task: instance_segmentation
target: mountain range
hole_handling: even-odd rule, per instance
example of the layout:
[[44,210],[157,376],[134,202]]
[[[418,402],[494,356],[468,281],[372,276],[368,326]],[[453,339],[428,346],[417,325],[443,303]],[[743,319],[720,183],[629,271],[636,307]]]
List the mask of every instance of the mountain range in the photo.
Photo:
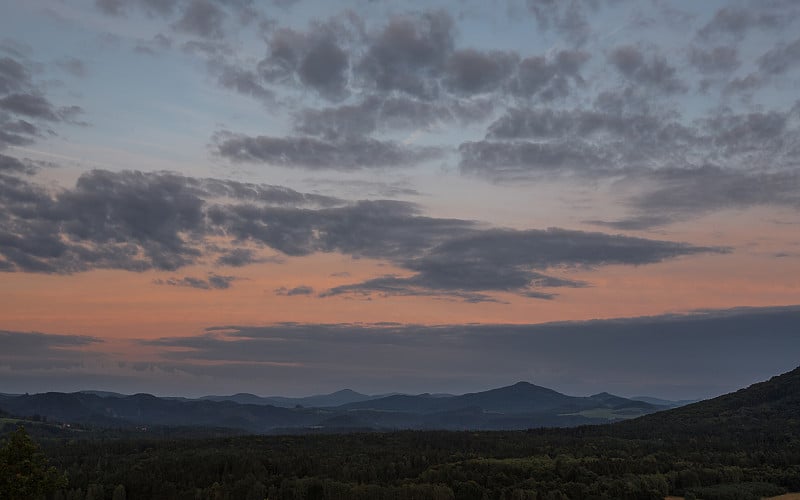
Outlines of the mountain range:
[[354,430],[443,429],[507,430],[540,427],[562,427],[611,422],[649,414],[669,407],[602,393],[586,397],[569,396],[525,381],[510,386],[462,395],[434,394],[404,395],[398,394],[369,396],[350,390],[301,398],[264,397],[243,393],[227,396],[207,396],[196,399],[158,397],[147,394],[126,395],[101,391],[83,391],[75,393],[47,393],[28,395],[0,395],[0,409],[11,415],[38,415],[52,421],[107,427],[174,426],[192,426],[236,429],[244,432],[269,433]]

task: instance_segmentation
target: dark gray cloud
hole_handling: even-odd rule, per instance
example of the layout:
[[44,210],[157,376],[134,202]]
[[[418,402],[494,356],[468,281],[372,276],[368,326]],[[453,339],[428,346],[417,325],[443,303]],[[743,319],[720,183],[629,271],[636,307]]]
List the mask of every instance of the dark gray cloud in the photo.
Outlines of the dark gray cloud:
[[310,295],[314,293],[314,289],[312,287],[305,285],[301,285],[294,287],[290,288],[284,287],[280,287],[275,290],[275,295],[288,296],[306,296]]
[[483,52],[472,49],[455,51],[449,58],[445,67],[446,76],[443,81],[444,85],[453,93],[471,95],[480,93],[493,92],[505,83],[514,70],[519,58],[516,53],[499,51]]
[[407,130],[428,129],[439,124],[464,124],[484,120],[491,113],[493,106],[491,100],[478,98],[445,100],[437,102],[431,102],[405,96],[382,96],[375,95],[366,98],[358,103],[318,109],[306,109],[296,113],[294,127],[297,132],[333,140],[343,137],[356,137],[369,135],[376,131],[383,132],[395,130]]
[[613,228],[619,230],[634,231],[650,229],[656,227],[667,225],[675,221],[673,217],[662,215],[639,215],[627,217],[623,219],[606,221],[604,220],[586,220],[585,223],[603,227]]
[[82,111],[79,106],[55,106],[33,79],[31,67],[36,66],[33,62],[23,59],[18,60],[10,57],[1,57],[0,62],[0,150],[10,146],[30,145],[43,137],[56,135],[49,127],[58,122],[77,124],[86,124],[77,120]]
[[219,266],[242,267],[250,264],[268,262],[277,263],[281,263],[284,261],[279,257],[275,256],[267,257],[260,257],[255,250],[240,248],[235,248],[228,251],[225,251],[216,259],[215,264]]
[[0,330],[0,342],[4,346],[0,355],[0,370],[7,371],[48,371],[80,367],[84,360],[97,356],[87,352],[87,348],[103,342],[100,338],[81,335],[70,335]]
[[640,178],[639,191],[626,201],[632,215],[625,218],[613,221],[587,221],[598,225],[626,230],[648,229],[698,217],[712,212],[729,209],[741,209],[758,206],[779,206],[800,209],[800,176],[796,171],[754,172],[731,170],[712,165],[706,165],[701,167],[665,169],[654,172]]
[[125,0],[95,0],[95,4],[98,9],[105,14],[114,16],[123,15],[126,4]]
[[2,110],[32,118],[50,121],[57,121],[61,118],[50,102],[44,96],[25,93],[14,93],[6,96],[0,99],[0,110]]
[[95,5],[101,13],[111,16],[119,16],[126,15],[129,9],[134,8],[140,9],[150,16],[155,16],[166,17],[172,14],[180,0],[95,0]]
[[154,280],[154,284],[161,285],[195,288],[205,290],[221,290],[230,288],[232,282],[238,279],[237,277],[220,275],[210,272],[206,278],[202,278],[187,276],[180,278],[172,277],[165,279],[160,279]]
[[[244,265],[257,259],[254,249],[267,247],[294,256],[333,252],[388,261],[412,274],[404,277],[386,276],[321,292],[327,296],[347,293],[439,296],[471,301],[497,300],[490,293],[505,292],[540,298],[553,298],[550,288],[586,286],[583,282],[557,276],[550,270],[563,267],[584,268],[614,264],[640,265],[718,249],[677,243],[556,229],[517,231],[487,228],[471,221],[425,217],[414,204],[385,200],[350,203],[324,196],[299,193],[286,188],[212,179],[198,179],[171,173],[113,172],[97,170],[83,174],[73,188],[53,192],[17,175],[24,172],[17,161],[8,160],[7,174],[0,175],[0,200],[3,228],[0,232],[0,267],[7,271],[67,273],[103,268],[143,271],[148,269],[175,270],[211,257],[220,265]],[[181,277],[164,280],[164,284],[202,288],[224,288],[230,284],[229,277],[212,275],[207,278]],[[344,164],[350,167],[358,163],[349,159]],[[762,127],[757,119],[750,128]],[[754,135],[754,140],[763,140],[763,135]]]
[[17,60],[10,57],[2,57],[0,60],[0,93],[4,94],[18,91],[32,85],[30,70]]
[[635,96],[631,97],[625,91],[621,94],[602,93],[591,108],[559,109],[540,107],[531,108],[525,107],[511,108],[489,125],[485,140],[464,143],[459,147],[461,172],[501,181],[512,181],[516,179],[530,179],[546,176],[578,175],[592,177],[624,174],[645,165],[658,167],[684,161],[685,153],[699,142],[698,131],[681,124],[675,115],[635,105]]
[[[341,295],[350,295],[359,296],[369,299],[374,295],[382,297],[399,296],[430,297],[438,299],[462,301],[469,303],[494,302],[501,303],[496,297],[483,293],[458,290],[457,288],[439,286],[435,283],[427,283],[422,276],[402,277],[391,275],[385,275],[358,283],[337,286],[322,292],[319,296],[324,298]],[[555,295],[538,292],[535,298],[551,299]]]
[[[738,154],[751,154],[761,152],[771,154],[773,163],[785,151],[785,147],[795,146],[798,138],[798,116],[792,116],[798,114],[790,110],[786,112],[780,112],[776,111],[739,114],[724,112],[710,116],[701,122],[720,154],[726,157],[731,157]],[[752,166],[753,159],[748,159]],[[788,161],[795,161],[789,157]],[[791,127],[793,121],[796,123]]]
[[181,12],[180,17],[173,26],[177,31],[203,38],[218,39],[224,37],[224,24],[226,16],[226,12],[216,4],[208,0],[189,0]]
[[355,256],[397,260],[418,254],[429,247],[475,227],[477,223],[455,219],[440,219],[421,216],[416,206],[407,202],[379,200],[375,201],[360,201],[347,206],[316,210],[288,210],[277,207],[259,207],[252,205],[219,205],[211,208],[208,215],[212,223],[222,228],[226,234],[238,240],[260,243],[292,256],[301,256],[319,252],[338,252]]
[[0,149],[7,147],[9,145],[21,146],[30,144],[43,135],[39,128],[25,120],[10,120],[6,117],[0,116]]
[[[466,392],[526,380],[573,394],[589,394],[604,390],[626,395],[648,394],[674,398],[712,397],[796,367],[800,340],[796,333],[800,323],[800,308],[796,307],[697,312],[692,314],[530,325],[423,325],[305,324],[288,323],[263,326],[220,326],[198,336],[165,338],[144,343],[164,349],[164,357],[180,362],[246,363],[267,361],[279,366],[294,365],[296,376],[308,377],[309,389],[317,390],[322,379],[346,388],[360,380],[356,388],[371,392],[398,390]],[[262,373],[265,378],[275,373],[265,366]]]
[[297,69],[301,82],[310,87],[314,88],[321,94],[333,99],[338,99],[346,96],[348,57],[347,53],[335,43],[321,41],[310,48]]
[[739,58],[738,51],[735,47],[727,46],[717,46],[709,49],[693,46],[689,48],[688,57],[689,62],[699,71],[704,74],[723,73],[723,74],[732,72],[738,68],[741,64]]
[[783,170],[797,168],[796,154],[800,145],[800,109],[797,105],[782,111],[736,113],[726,107],[716,110],[686,125],[677,112],[638,102],[637,92],[626,89],[620,92],[600,94],[591,108],[557,109],[545,107],[521,107],[511,108],[489,125],[485,140],[462,143],[459,148],[461,172],[498,181],[534,179],[544,176],[578,175],[591,178],[609,176],[641,177],[652,171],[680,168],[688,170],[708,164],[717,164],[733,170],[755,169],[768,170]]
[[723,94],[727,96],[731,95],[750,96],[757,90],[764,86],[769,80],[763,76],[756,73],[751,73],[743,77],[738,77],[733,79],[726,83],[723,90]]
[[0,337],[4,346],[3,353],[4,357],[17,356],[35,356],[58,349],[67,349],[80,348],[93,344],[102,342],[103,341],[95,337],[78,335],[60,335],[35,332],[21,332],[0,330]]
[[759,173],[735,172],[712,166],[707,166],[702,168],[665,170],[656,174],[656,187],[632,198],[632,204],[635,209],[651,214],[662,214],[662,217],[671,217],[675,220],[686,219],[718,210],[749,207],[761,205],[780,206],[800,208],[800,175],[796,172]]
[[[254,85],[312,90],[328,100],[339,100],[352,95],[360,96],[362,104],[349,103],[341,108],[353,111],[369,102],[385,107],[401,102],[416,105],[418,117],[425,102],[430,104],[427,113],[467,115],[469,106],[462,99],[484,94],[501,95],[510,91],[517,97],[535,97],[550,100],[568,95],[572,85],[582,83],[580,69],[590,56],[587,52],[576,50],[561,50],[547,56],[531,56],[523,59],[514,51],[484,51],[470,48],[456,49],[454,38],[454,20],[448,12],[431,10],[390,16],[384,27],[369,32],[364,26],[364,21],[351,12],[322,21],[313,21],[306,32],[287,27],[274,30],[268,39],[268,56],[258,63],[256,70],[240,65],[230,72],[248,74],[249,84],[239,91],[248,94]],[[412,112],[402,112],[400,107],[396,112],[407,116]],[[391,129],[392,123],[378,122]]]
[[547,55],[522,58],[514,51],[487,51],[455,48],[454,21],[446,11],[424,11],[391,16],[384,26],[375,31],[366,30],[361,19],[353,13],[311,23],[308,32],[286,27],[275,30],[268,39],[268,56],[258,63],[256,70],[228,62],[229,57],[213,55],[209,67],[222,86],[268,101],[275,96],[269,89],[310,90],[328,100],[336,101],[353,96],[347,103],[333,107],[303,109],[294,113],[295,137],[247,136],[220,131],[214,139],[216,152],[228,159],[316,169],[328,168],[349,170],[374,166],[409,166],[434,157],[440,152],[433,148],[413,148],[373,137],[376,133],[425,129],[445,124],[465,125],[487,119],[497,102],[508,98],[548,101],[568,96],[576,86],[584,85],[581,70],[590,57],[588,52],[577,50],[557,50]]
[[[129,258],[142,250],[147,258],[135,262],[123,261],[129,267],[173,269],[195,261],[202,252],[204,235],[223,234],[237,243],[263,245],[289,255],[300,256],[320,252],[337,252],[354,256],[388,260],[416,274],[410,279],[379,282],[385,289],[390,284],[396,291],[403,287],[417,294],[455,295],[483,291],[507,291],[532,296],[552,295],[537,289],[543,287],[584,286],[579,282],[543,275],[540,270],[561,266],[597,266],[609,264],[645,264],[679,256],[720,250],[681,244],[568,231],[504,231],[484,229],[469,221],[430,218],[419,215],[414,205],[402,202],[380,201],[364,202],[338,207],[313,209],[236,203],[206,205],[200,195],[209,193],[191,185],[184,191],[177,189],[183,179],[179,177],[137,175],[142,191],[123,178],[102,188],[108,195],[108,204],[120,204],[96,215],[104,223],[98,228],[83,214],[83,238],[106,243],[124,242],[131,246]],[[149,210],[160,215],[152,227],[131,227],[127,214],[137,214],[136,222],[147,221]],[[151,191],[157,198],[173,200],[174,207],[150,200]],[[327,295],[355,291],[356,287],[331,291]],[[100,261],[98,265],[117,267],[122,265]],[[74,235],[71,222],[61,225]],[[245,261],[250,255],[238,255],[233,260]],[[114,181],[114,176],[104,173],[100,176]],[[365,292],[370,287],[361,284],[358,291]]]
[[780,43],[768,51],[757,60],[760,71],[771,76],[781,75],[800,65],[800,38],[789,43]]
[[281,165],[311,169],[354,170],[366,168],[396,167],[416,164],[441,156],[439,148],[407,146],[393,141],[383,141],[367,137],[346,137],[336,140],[328,140],[312,137],[277,137],[261,136],[253,137],[221,131],[215,138],[216,143],[215,148],[217,154],[230,160],[239,162],[243,161]]
[[546,108],[509,108],[506,113],[489,125],[487,132],[487,140],[511,140],[530,139],[580,143],[590,139],[610,157],[631,161],[637,158],[663,156],[676,145],[691,146],[696,140],[694,130],[681,124],[668,114],[628,110],[600,102],[594,108],[557,110]]
[[658,135],[664,139],[662,146],[680,151],[680,155],[672,155],[674,164],[665,163],[654,169],[628,170],[626,180],[634,186],[635,193],[625,201],[631,210],[630,216],[614,221],[593,221],[603,226],[633,230],[664,225],[721,210],[747,208],[757,206],[774,206],[794,208],[800,206],[798,195],[797,155],[800,150],[800,116],[796,105],[783,112],[758,112],[738,114],[725,110],[696,121],[696,128],[686,130],[688,139],[681,142],[667,139],[666,135]]
[[544,101],[548,101],[569,95],[572,86],[583,84],[583,79],[580,73],[581,68],[590,58],[589,53],[581,50],[560,50],[552,57],[540,56],[532,56],[522,59],[510,83],[510,90],[512,94],[522,97],[536,97]]
[[399,91],[423,99],[431,99],[439,95],[439,86],[436,76],[441,74],[449,56],[454,49],[454,24],[450,15],[443,11],[430,11],[414,15],[392,17],[384,29],[373,38],[364,57],[357,66],[357,72],[375,90],[383,92]]
[[484,140],[464,143],[459,146],[461,172],[504,181],[524,180],[543,175],[560,175],[577,172],[593,173],[608,172],[613,166],[613,159],[597,145],[584,141],[573,141],[531,142],[523,141],[503,142]]
[[564,35],[566,39],[577,45],[581,45],[585,43],[591,33],[591,29],[587,19],[585,9],[591,7],[597,8],[599,2],[576,0],[527,0],[527,6],[534,15],[541,30],[554,30]]
[[74,188],[52,193],[40,186],[16,177],[0,174],[0,202],[3,224],[0,233],[0,250],[6,270],[71,273],[96,268],[108,268],[138,271],[154,268],[172,270],[197,261],[206,246],[206,238],[219,235],[220,229],[207,222],[207,211],[212,202],[247,202],[276,207],[303,207],[330,206],[336,200],[325,196],[303,194],[281,187],[248,184],[210,179],[196,179],[168,173],[112,172],[97,170],[81,175]]
[[23,173],[32,174],[35,170],[31,165],[16,158],[0,154],[0,174],[15,173]]
[[680,93],[688,90],[687,85],[678,77],[676,68],[670,65],[662,55],[656,54],[647,55],[636,46],[628,45],[615,48],[609,56],[609,60],[626,79],[637,84],[668,94]]
[[259,62],[257,70],[258,74],[268,82],[294,86],[304,86],[314,90],[321,96],[331,100],[340,100],[348,96],[348,84],[350,77],[350,60],[349,45],[360,30],[360,19],[354,14],[331,18],[326,22],[318,22],[312,25],[307,33],[285,27],[275,30],[268,39],[268,56]]
[[217,59],[208,62],[209,70],[212,74],[216,75],[218,83],[223,87],[237,92],[244,95],[248,95],[257,99],[267,102],[272,102],[274,99],[274,93],[262,84],[259,77],[256,72],[243,69],[234,65],[227,64],[221,60]]
[[739,39],[743,38],[750,30],[758,28],[763,29],[774,29],[785,25],[793,16],[792,9],[787,10],[783,8],[774,9],[770,2],[753,2],[749,8],[737,6],[725,6],[716,11],[712,19],[697,32],[700,37],[706,39],[721,35],[727,35]]
[[375,97],[366,99],[360,103],[315,109],[304,109],[296,114],[294,128],[298,133],[325,138],[329,140],[336,140],[342,137],[359,137],[368,135],[375,131],[380,122],[379,115],[382,102],[380,98]]
[[586,268],[614,264],[631,264],[636,265],[653,263],[683,255],[723,251],[719,249],[612,235],[555,229],[522,231],[490,229],[455,237],[430,248],[418,257],[398,260],[401,266],[417,273],[409,277],[386,276],[355,284],[340,286],[325,292],[325,296],[346,293],[392,295],[431,295],[450,296],[471,302],[494,301],[493,297],[480,292],[510,292],[534,298],[554,298],[554,293],[541,289],[588,286],[586,282],[550,276],[538,271],[566,267]]

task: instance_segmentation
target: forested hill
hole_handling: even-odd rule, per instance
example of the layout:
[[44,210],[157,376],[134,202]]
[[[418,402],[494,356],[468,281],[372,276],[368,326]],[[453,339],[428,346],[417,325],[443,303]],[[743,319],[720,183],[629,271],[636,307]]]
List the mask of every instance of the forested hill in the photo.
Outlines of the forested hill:
[[784,443],[788,440],[800,443],[800,367],[791,371],[729,394],[674,409],[664,411],[610,426],[613,435],[649,438],[656,436],[667,437],[678,435],[705,435],[734,437],[751,440],[766,440]]
[[[235,429],[251,433],[288,433],[410,429],[473,430],[508,430],[541,427],[565,427],[620,420],[658,411],[665,408],[604,393],[586,397],[574,397],[521,381],[511,386],[458,396],[410,395],[394,395],[332,407],[297,407],[287,408],[264,404],[263,398],[242,394],[229,397],[218,397],[219,402],[208,398],[189,400],[181,398],[161,398],[146,394],[127,396],[119,394],[90,392],[0,396],[0,409],[17,416],[37,415],[57,422],[76,423],[95,427],[188,426]],[[356,393],[339,393],[327,396],[303,399],[329,404],[336,398],[352,398]]]
[[[719,398],[617,424],[520,431],[484,432],[417,431],[224,437],[215,439],[155,439],[152,433],[131,433],[119,439],[81,429],[63,438],[40,438],[56,469],[65,471],[69,482],[58,498],[77,499],[113,498],[121,490],[130,498],[179,499],[225,499],[254,498],[344,500],[472,500],[541,499],[661,500],[670,495],[708,500],[755,500],[800,489],[800,370],[796,370]],[[507,395],[539,393],[543,390],[523,384],[475,397],[487,406],[502,403]],[[236,404],[205,401],[198,408],[209,410],[219,404],[235,409]],[[616,405],[617,397],[599,393],[591,398]],[[39,431],[49,424],[36,423],[30,430]],[[291,409],[274,409],[288,416],[296,413]],[[246,405],[251,412],[269,407]],[[120,399],[108,398],[106,405]]]

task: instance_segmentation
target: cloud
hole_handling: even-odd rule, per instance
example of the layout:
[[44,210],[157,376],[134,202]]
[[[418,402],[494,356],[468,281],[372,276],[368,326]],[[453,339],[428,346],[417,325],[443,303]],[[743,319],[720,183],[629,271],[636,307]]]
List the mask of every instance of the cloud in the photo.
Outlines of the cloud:
[[469,233],[449,239],[428,249],[417,257],[399,260],[397,264],[416,273],[410,277],[385,276],[360,283],[340,286],[325,292],[323,296],[341,295],[347,293],[393,295],[437,295],[454,297],[470,302],[495,301],[493,297],[480,292],[509,292],[533,298],[551,299],[556,295],[543,289],[566,287],[575,288],[587,286],[586,282],[546,275],[539,271],[565,267],[581,267],[585,268],[614,264],[639,265],[658,262],[682,255],[725,251],[721,249],[595,233],[557,229],[520,231],[495,229],[486,229]]
[[208,0],[190,0],[184,8],[178,20],[173,26],[177,31],[203,38],[220,39],[224,36],[224,31],[223,27],[226,15],[225,11],[216,4]]
[[757,60],[760,71],[772,76],[781,75],[789,71],[800,64],[800,38],[789,43],[779,43],[764,54]]
[[[725,112],[713,115],[703,120],[704,129],[707,131],[712,142],[724,156],[731,157],[738,154],[751,154],[757,152],[763,152],[773,157],[773,162],[785,152],[785,146],[791,147],[799,131],[798,128],[790,129],[793,120],[798,127],[797,118],[793,110],[786,112],[773,111],[767,112],[755,112],[743,114],[736,114]],[[787,161],[794,161],[790,157]]]
[[545,101],[549,101],[561,97],[566,97],[570,92],[571,84],[583,84],[583,79],[580,74],[581,67],[590,59],[590,53],[579,50],[560,50],[552,57],[542,56],[530,56],[521,60],[518,68],[510,83],[510,90],[512,94],[522,97],[530,98],[535,96]]
[[298,167],[314,170],[326,169],[339,170],[356,170],[368,168],[396,167],[416,164],[439,157],[441,153],[438,148],[405,146],[393,141],[386,141],[365,137],[346,137],[336,140],[328,140],[312,137],[281,137],[259,136],[254,137],[226,132],[218,132],[215,138],[216,144],[215,149],[217,154],[232,161],[240,162],[244,161]]
[[154,284],[161,285],[196,288],[197,289],[208,290],[217,289],[215,290],[228,289],[231,285],[231,283],[239,278],[232,276],[224,276],[213,273],[209,273],[207,278],[200,278],[188,276],[180,278],[173,277],[165,279],[160,279],[154,280]]
[[601,94],[590,108],[512,107],[488,126],[485,139],[463,143],[459,147],[461,172],[503,182],[551,177],[576,176],[592,179],[613,176],[629,179],[639,179],[662,169],[696,169],[709,164],[718,165],[732,171],[758,168],[767,171],[795,169],[800,133],[800,116],[797,105],[781,111],[735,113],[729,108],[720,108],[686,125],[678,112],[638,103],[638,94],[625,89],[620,92]]
[[51,121],[58,121],[60,118],[50,102],[41,95],[16,93],[10,94],[0,99],[0,109],[32,118],[36,118]]
[[288,296],[306,296],[310,295],[314,293],[314,289],[312,287],[305,285],[301,285],[299,286],[290,288],[284,287],[280,287],[275,290],[275,295]]
[[541,30],[553,30],[564,35],[566,39],[577,45],[581,45],[586,42],[591,32],[590,26],[586,16],[585,8],[593,3],[576,0],[561,1],[547,0],[527,0],[527,6],[534,15]]
[[[790,9],[780,8],[776,11],[770,8],[767,2],[754,2],[755,8],[746,8],[735,6],[729,6],[723,7],[716,11],[712,19],[697,31],[700,39],[706,39],[721,35],[727,35],[741,40],[750,30],[758,28],[765,29],[774,29],[782,26],[797,14]],[[763,4],[765,8],[759,9],[759,4]]]
[[682,93],[687,91],[687,85],[678,78],[676,69],[667,63],[666,59],[658,53],[648,56],[635,46],[628,45],[615,48],[609,56],[609,61],[627,80],[666,94]]
[[294,115],[294,129],[300,133],[333,140],[345,137],[357,137],[370,135],[374,132],[388,132],[396,130],[409,130],[430,129],[440,124],[456,123],[462,125],[483,120],[489,115],[493,107],[491,100],[478,98],[444,100],[432,102],[405,96],[387,96],[373,95],[357,103],[317,109],[303,109]]
[[2,57],[0,60],[0,93],[4,94],[17,91],[32,85],[30,70],[17,60],[10,57]]
[[0,175],[11,173],[12,174],[17,174],[21,173],[30,174],[34,173],[36,169],[28,162],[24,162],[16,158],[0,154]]
[[[208,329],[203,335],[143,341],[146,345],[162,348],[164,357],[181,363],[244,363],[268,361],[277,365],[295,364],[295,376],[308,378],[309,389],[318,389],[321,379],[347,388],[360,381],[359,389],[378,392],[393,390],[426,391],[445,390],[466,392],[526,380],[573,394],[589,394],[604,390],[626,395],[649,394],[677,398],[714,396],[795,367],[800,338],[795,334],[800,323],[800,309],[796,307],[739,309],[662,316],[529,325],[489,324],[481,325],[345,324],[307,324],[289,323],[261,326],[222,326]],[[274,373],[273,368],[263,367],[260,376],[267,377]]]
[[738,51],[735,47],[727,46],[718,46],[708,49],[695,46],[691,46],[688,53],[688,59],[691,65],[704,74],[722,73],[725,74],[730,73],[737,69],[741,64],[739,57]]
[[[153,268],[171,270],[193,263],[202,255],[208,237],[217,235],[220,229],[208,224],[206,213],[210,202],[228,199],[277,207],[300,207],[329,206],[337,201],[333,198],[316,195],[308,195],[281,187],[249,184],[211,179],[197,179],[169,173],[115,172],[95,170],[81,175],[74,188],[52,193],[37,184],[8,175],[0,176],[0,205],[3,209],[3,229],[0,233],[0,248],[7,270],[68,273],[100,268],[140,271]],[[15,162],[4,162],[18,169]]]
[[9,369],[14,371],[35,370],[54,370],[80,366],[83,360],[94,357],[86,349],[103,342],[100,338],[81,335],[68,335],[0,330],[0,341],[4,347],[0,355],[0,369]]
[[[245,265],[260,260],[252,249],[271,248],[291,257],[333,252],[388,261],[411,274],[406,276],[384,276],[322,292],[323,296],[347,294],[426,295],[473,301],[498,300],[490,294],[502,292],[537,298],[554,298],[550,288],[586,286],[584,282],[554,275],[553,268],[586,268],[614,264],[641,265],[696,253],[718,252],[722,249],[560,229],[538,230],[510,230],[486,227],[472,221],[425,217],[413,203],[385,200],[349,202],[324,196],[300,193],[286,188],[213,179],[194,178],[166,172],[145,173],[133,171],[111,172],[96,169],[80,176],[73,188],[51,191],[18,175],[27,172],[21,163],[10,159],[1,163],[8,173],[0,176],[0,203],[3,224],[0,233],[0,267],[7,271],[70,273],[93,269],[174,270],[212,258],[219,265]],[[161,284],[211,289],[228,287],[232,277],[212,275],[204,279],[189,276],[166,279]]]
[[281,263],[284,261],[279,257],[275,256],[267,257],[259,257],[254,250],[242,248],[234,248],[221,254],[214,263],[218,266],[222,266],[241,267],[256,263],[272,262],[275,263]]
[[354,256],[384,259],[397,259],[416,254],[426,248],[475,226],[475,223],[456,219],[443,219],[431,218],[420,215],[416,206],[406,202],[383,200],[371,201],[360,201],[350,205],[312,211],[306,210],[294,210],[246,205],[214,206],[209,213],[210,220],[227,234],[237,240],[261,243],[291,256],[301,256],[319,252],[337,252]]
[[633,197],[630,202],[635,213],[652,214],[660,214],[651,220],[655,225],[687,219],[724,209],[745,208],[762,205],[781,206],[800,208],[800,176],[795,172],[758,173],[734,172],[710,165],[701,168],[666,170],[655,174],[654,186]]
[[529,142],[525,141],[501,142],[484,140],[462,143],[458,149],[461,159],[459,164],[461,172],[506,181],[522,180],[544,174],[557,175],[574,172],[608,171],[612,166],[612,159],[597,146],[584,141],[575,141]]
[[321,42],[310,48],[297,69],[301,81],[306,85],[316,89],[321,95],[325,95],[332,99],[339,99],[346,95],[345,87],[347,83],[348,55],[344,50],[334,43]]
[[453,20],[445,11],[429,11],[414,15],[392,17],[383,30],[373,37],[364,57],[359,63],[356,69],[357,73],[376,90],[382,92],[399,91],[421,99],[433,99],[440,93],[435,75],[441,74],[448,58],[454,47]]
[[31,67],[36,66],[31,61],[9,57],[0,57],[0,150],[13,146],[29,145],[43,137],[56,134],[49,128],[53,123],[63,122],[75,124],[84,124],[76,120],[83,111],[79,106],[57,106],[52,103],[32,77]]
[[350,14],[315,23],[307,33],[287,28],[281,28],[273,32],[268,42],[268,56],[258,63],[257,73],[267,81],[287,85],[298,85],[308,87],[327,99],[336,101],[347,97],[350,74],[350,55],[346,47],[354,36],[353,31],[358,31],[359,20],[355,14]]
[[125,16],[129,8],[138,8],[142,10],[149,16],[154,16],[167,17],[172,14],[179,2],[178,0],[95,0],[95,6],[101,13],[111,16]]
[[471,95],[479,93],[492,92],[498,89],[511,75],[518,61],[517,53],[499,51],[483,52],[472,49],[455,51],[449,58],[445,67],[446,76],[443,81],[444,85],[453,93]]
[[209,72],[215,75],[219,84],[224,88],[236,91],[241,94],[250,96],[266,102],[272,102],[274,98],[274,93],[259,82],[259,76],[254,72],[226,63],[222,58],[210,60],[208,63]]

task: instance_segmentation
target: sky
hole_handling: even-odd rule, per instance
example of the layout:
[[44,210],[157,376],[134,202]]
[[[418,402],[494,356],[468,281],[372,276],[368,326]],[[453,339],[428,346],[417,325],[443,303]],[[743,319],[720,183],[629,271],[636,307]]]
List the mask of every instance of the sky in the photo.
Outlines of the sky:
[[472,392],[525,380],[577,396],[601,392],[683,399],[712,397],[795,368],[800,362],[800,17],[797,1],[535,0],[330,1],[280,0],[0,0],[0,393],[99,390],[192,396],[211,394],[308,395],[348,388],[367,393]]

